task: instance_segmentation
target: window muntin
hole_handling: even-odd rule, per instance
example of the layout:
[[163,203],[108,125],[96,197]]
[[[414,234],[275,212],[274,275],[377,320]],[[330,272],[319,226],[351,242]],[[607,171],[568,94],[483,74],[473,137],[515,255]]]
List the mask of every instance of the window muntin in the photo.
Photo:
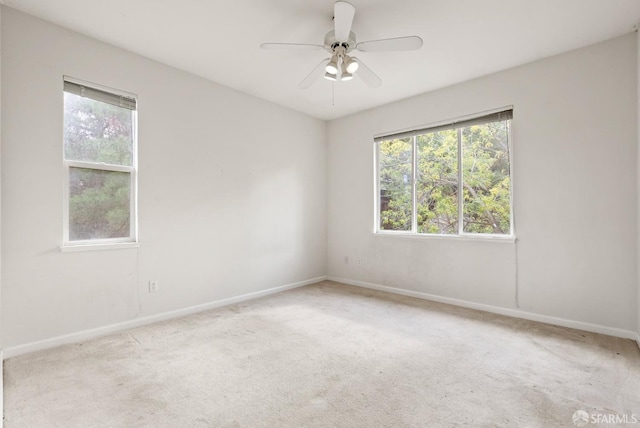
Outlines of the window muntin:
[[89,86],[64,79],[64,168],[65,172],[64,213],[64,245],[99,244],[136,241],[136,97],[118,94],[95,86]]
[[[510,124],[513,113],[509,110],[446,125],[406,132],[376,139],[377,169],[377,217],[376,232],[451,235],[509,236],[513,234],[512,225],[510,145]],[[397,156],[400,143],[405,155],[402,163],[397,165],[388,160]],[[397,177],[407,177],[407,171],[412,171],[411,182],[401,181]]]

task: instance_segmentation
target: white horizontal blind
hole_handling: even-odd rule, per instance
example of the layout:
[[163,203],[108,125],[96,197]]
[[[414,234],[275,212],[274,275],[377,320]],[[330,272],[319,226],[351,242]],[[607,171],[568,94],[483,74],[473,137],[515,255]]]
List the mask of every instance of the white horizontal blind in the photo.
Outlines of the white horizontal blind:
[[131,110],[136,110],[137,103],[135,98],[108,92],[88,86],[83,85],[65,80],[64,83],[64,91],[70,93],[95,100]]
[[448,129],[456,129],[481,124],[509,120],[513,118],[513,109],[508,109],[506,110],[492,113],[472,118],[455,121],[431,127],[421,128],[405,131],[384,136],[377,137],[373,140],[376,142],[408,138],[429,133],[436,132]]

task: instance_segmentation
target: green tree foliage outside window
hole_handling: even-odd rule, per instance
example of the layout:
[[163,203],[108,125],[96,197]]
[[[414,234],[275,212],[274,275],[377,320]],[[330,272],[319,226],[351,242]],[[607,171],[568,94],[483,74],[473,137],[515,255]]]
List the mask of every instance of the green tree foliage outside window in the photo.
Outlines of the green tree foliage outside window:
[[69,241],[101,239],[130,237],[131,205],[131,171],[109,170],[110,166],[123,167],[133,167],[133,114],[131,110],[77,95],[65,92],[64,97],[64,156],[66,161],[74,161],[81,166],[71,163],[68,171],[69,179],[69,199],[68,203]]
[[418,160],[416,191],[417,197],[417,225],[419,233],[448,234],[456,234],[458,227],[458,189],[457,134],[454,129],[438,132],[420,135],[416,137]]
[[70,169],[70,197],[69,202],[70,240],[99,239],[128,237],[130,233],[130,177],[129,173],[79,168],[71,168]]
[[386,230],[400,230],[404,231],[411,230],[412,221],[411,217],[412,195],[412,145],[409,139],[402,140],[391,140],[380,142],[380,149],[379,163],[380,171],[380,205],[382,227]]
[[[416,215],[416,232],[424,234],[456,234],[461,233],[507,235],[511,233],[511,192],[509,134],[509,120],[503,120],[453,129],[438,130],[402,139],[383,140],[378,143],[379,183],[379,229],[385,231],[412,231],[412,216]],[[415,163],[413,158],[414,148],[416,155]]]
[[499,234],[510,234],[511,192],[510,166],[508,136],[508,125],[505,121],[467,127],[461,129],[463,176],[463,232],[472,233]]

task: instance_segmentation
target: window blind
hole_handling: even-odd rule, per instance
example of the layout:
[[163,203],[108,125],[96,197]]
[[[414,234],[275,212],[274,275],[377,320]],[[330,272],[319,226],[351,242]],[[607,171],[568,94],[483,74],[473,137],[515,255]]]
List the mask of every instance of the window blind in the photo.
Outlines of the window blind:
[[389,140],[402,139],[449,129],[456,129],[481,124],[509,120],[513,118],[513,110],[511,109],[496,112],[468,119],[464,119],[430,127],[415,129],[378,137],[374,138],[374,141],[377,142]]
[[129,97],[112,93],[91,87],[64,80],[64,90],[65,92],[88,98],[131,110],[136,110],[137,102],[134,97]]

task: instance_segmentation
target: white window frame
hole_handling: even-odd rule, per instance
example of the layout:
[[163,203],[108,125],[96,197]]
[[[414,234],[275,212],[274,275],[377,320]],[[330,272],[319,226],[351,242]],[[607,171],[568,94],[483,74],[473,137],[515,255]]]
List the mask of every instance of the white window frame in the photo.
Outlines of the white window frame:
[[[456,234],[420,233],[417,226],[417,191],[416,193],[418,160],[417,151],[417,135],[412,136],[412,175],[411,179],[412,205],[412,219],[411,230],[402,231],[398,230],[385,230],[380,228],[380,143],[391,136],[411,131],[414,129],[428,132],[430,128],[438,128],[449,124],[453,127],[456,123],[483,117],[495,113],[508,110],[513,110],[513,106],[488,111],[473,115],[431,124],[405,130],[383,134],[374,138],[374,145],[374,223],[373,234],[379,236],[416,237],[421,238],[464,239],[515,242],[514,202],[513,157],[512,134],[513,120],[508,118],[508,128],[507,133],[509,152],[510,200],[510,229],[509,234],[485,234],[464,232],[463,211],[463,192],[458,191],[458,229]],[[461,135],[462,127],[457,127],[457,140],[458,184],[463,183]]]
[[[138,158],[137,154],[138,139],[137,107],[131,111],[132,117],[132,166],[115,165],[99,162],[78,161],[65,159],[64,146],[62,151],[63,173],[63,242],[60,248],[62,252],[72,252],[76,251],[127,248],[138,247],[137,185],[138,177]],[[70,192],[70,168],[81,168],[93,170],[130,173],[130,232],[128,237],[79,240],[69,240],[69,214]],[[135,99],[137,105],[137,95],[97,84],[73,78],[65,75],[62,82],[66,81],[116,95]]]

